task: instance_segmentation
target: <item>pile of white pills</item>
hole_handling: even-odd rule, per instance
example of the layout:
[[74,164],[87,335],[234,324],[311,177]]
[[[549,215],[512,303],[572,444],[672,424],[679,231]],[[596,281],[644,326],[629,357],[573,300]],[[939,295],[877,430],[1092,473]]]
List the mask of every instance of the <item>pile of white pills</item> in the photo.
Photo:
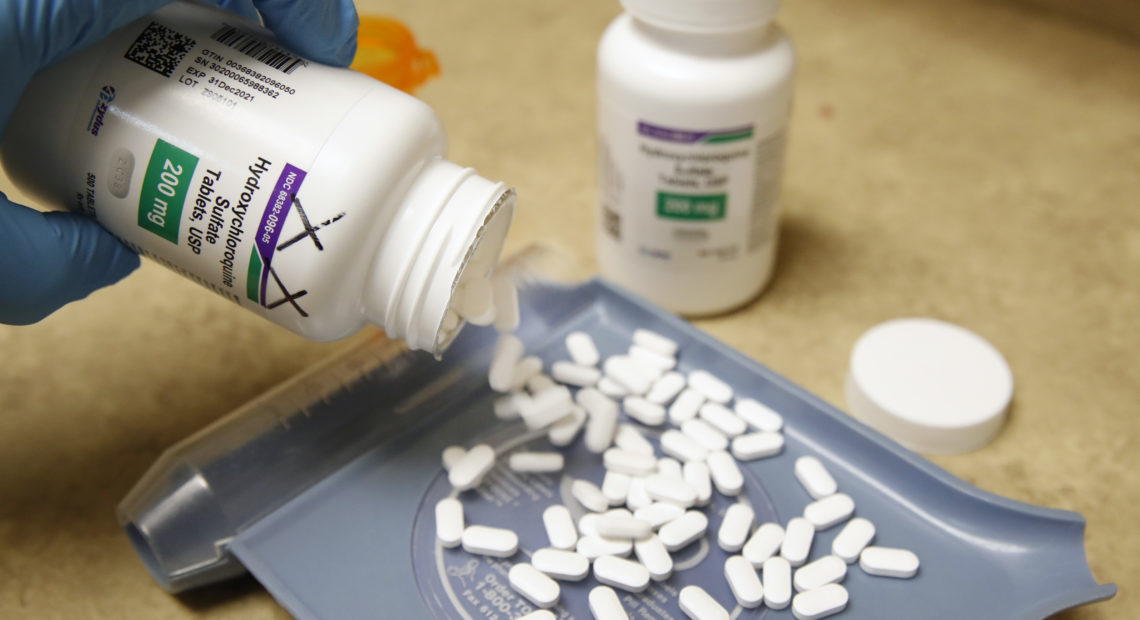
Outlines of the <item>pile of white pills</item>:
[[[552,447],[547,451],[514,451],[507,456],[509,469],[518,473],[561,472],[566,462],[560,450],[581,437],[586,450],[597,455],[606,470],[602,481],[572,480],[569,494],[587,513],[576,524],[568,507],[557,503],[546,508],[541,517],[550,546],[531,553],[530,561],[512,564],[507,577],[511,587],[541,610],[523,616],[530,619],[555,618],[547,609],[558,604],[561,581],[579,582],[591,574],[599,584],[589,592],[589,610],[599,620],[628,619],[616,591],[638,593],[674,574],[673,554],[707,536],[730,555],[722,572],[735,601],[718,601],[698,585],[687,585],[679,591],[679,607],[693,620],[729,619],[733,607],[790,609],[799,620],[817,620],[845,610],[850,596],[843,584],[849,565],[856,562],[869,575],[909,579],[917,573],[920,561],[912,551],[871,545],[877,530],[868,519],[853,517],[855,505],[816,456],[802,456],[795,461],[793,474],[813,501],[786,523],[757,523],[753,509],[743,501],[729,506],[716,532],[710,532],[706,510],[715,492],[731,498],[741,494],[745,479],[737,462],[778,456],[784,448],[782,415],[754,399],[735,397],[733,388],[711,373],[697,369],[686,375],[676,371],[678,347],[674,341],[645,329],[635,330],[629,352],[602,360],[591,336],[577,331],[565,338],[569,359],[553,363],[547,376],[540,358],[525,355],[523,343],[508,331],[517,325],[517,297],[513,325],[504,321],[490,366],[490,387],[505,394],[494,402],[498,419],[520,419],[529,431],[545,432]],[[441,546],[498,558],[510,558],[518,552],[519,537],[510,529],[465,523],[462,502],[450,496],[435,505],[436,535]],[[497,461],[492,447],[483,443],[467,449],[454,445],[443,451],[443,463],[456,494],[478,486]],[[827,554],[811,557],[815,533],[844,524]],[[659,436],[660,455],[642,431],[643,426]],[[464,305],[459,310],[468,321],[479,312]]]

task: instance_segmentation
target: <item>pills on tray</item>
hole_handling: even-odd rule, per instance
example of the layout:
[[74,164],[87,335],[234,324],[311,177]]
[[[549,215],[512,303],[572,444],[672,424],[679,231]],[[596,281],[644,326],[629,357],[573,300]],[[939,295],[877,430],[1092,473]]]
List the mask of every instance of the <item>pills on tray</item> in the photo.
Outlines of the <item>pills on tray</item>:
[[651,579],[655,581],[663,581],[673,574],[674,565],[671,555],[658,536],[650,534],[650,536],[634,541],[634,552],[639,561],[646,567],[650,574]]
[[828,584],[842,581],[847,574],[847,562],[834,555],[827,555],[813,561],[801,567],[794,572],[793,583],[796,590],[802,592],[812,590]]
[[736,555],[728,558],[725,563],[724,570],[726,580],[738,604],[745,608],[753,608],[759,606],[763,601],[764,592],[760,578],[752,564],[742,556]]
[[632,338],[634,343],[663,355],[670,356],[675,356],[678,349],[678,344],[674,341],[660,334],[644,329],[640,328],[634,330]]
[[641,592],[648,586],[650,579],[650,574],[647,568],[638,562],[613,556],[603,556],[596,559],[593,564],[594,576],[600,583],[631,592]]
[[783,434],[778,433],[758,432],[739,436],[732,439],[731,449],[733,456],[742,461],[747,461],[774,456],[782,451],[784,444]]
[[799,620],[818,620],[835,614],[846,608],[849,598],[848,592],[843,586],[834,583],[813,590],[797,594],[792,602],[793,615]]
[[[491,388],[507,394],[494,400],[494,415],[502,420],[521,419],[531,431],[544,431],[552,446],[569,447],[584,427],[583,447],[600,456],[606,472],[600,488],[590,480],[565,478],[571,495],[587,512],[576,525],[568,506],[554,505],[543,510],[542,521],[551,546],[533,551],[527,563],[514,564],[508,574],[511,587],[539,607],[556,605],[561,591],[555,579],[577,582],[590,574],[603,585],[590,590],[590,609],[597,619],[628,618],[614,587],[636,594],[674,574],[673,555],[708,534],[709,514],[689,507],[710,504],[714,489],[729,498],[743,493],[744,475],[738,462],[777,456],[784,450],[783,415],[755,399],[735,396],[733,387],[708,371],[677,372],[677,343],[648,330],[638,330],[628,352],[602,360],[592,336],[579,330],[564,339],[570,359],[555,361],[546,376],[539,356],[524,356],[521,340],[504,332],[496,342],[488,377]],[[794,476],[813,500],[784,526],[767,521],[752,532],[756,516],[746,499],[728,506],[719,521],[715,544],[732,555],[723,564],[724,577],[737,605],[751,609],[763,603],[776,611],[791,605],[795,618],[817,620],[846,608],[849,594],[840,583],[854,560],[869,574],[906,578],[918,572],[918,557],[908,550],[868,546],[876,535],[873,523],[853,516],[854,500],[842,492],[820,458],[806,454],[795,461]],[[453,496],[436,503],[436,535],[441,547],[461,546],[470,553],[505,558],[518,552],[519,537],[510,529],[465,524],[463,504]],[[482,443],[468,450],[450,445],[441,456],[451,484],[460,491],[478,486],[495,464],[494,449]],[[506,332],[513,328],[510,298],[515,288],[475,279],[461,288],[472,297],[457,300],[478,315],[481,294],[492,288],[491,319]],[[518,473],[556,473],[568,464],[562,451],[520,450],[508,453],[506,466]],[[729,618],[726,606],[695,585],[681,589],[681,609],[691,618]],[[831,543],[831,555],[810,559],[815,532],[850,520]],[[668,423],[672,426],[659,432],[650,428]],[[651,438],[659,438],[660,457]],[[540,620],[541,611],[524,617]]]
[[916,554],[905,549],[872,546],[866,548],[861,552],[859,560],[860,567],[870,575],[900,578],[911,578],[917,573],[919,566],[919,560]]
[[818,530],[827,529],[849,518],[855,510],[854,502],[848,495],[841,493],[836,493],[807,505],[804,510],[803,516]]
[[462,548],[469,553],[502,558],[510,557],[516,553],[518,548],[518,536],[513,530],[477,525],[472,525],[465,528],[461,536]]
[[695,390],[703,395],[707,400],[717,403],[726,404],[732,400],[733,394],[732,388],[726,383],[717,377],[706,371],[702,370],[697,370],[692,372],[688,376],[688,385]]
[[809,555],[816,527],[804,517],[795,517],[790,520],[786,527],[783,541],[780,550],[780,554],[793,567],[802,565]]
[[588,595],[588,603],[590,611],[596,620],[629,620],[628,614],[624,611],[617,593],[611,588],[607,586],[598,586],[591,589]]
[[708,519],[701,511],[691,510],[686,512],[680,517],[662,526],[658,532],[658,536],[669,551],[678,551],[704,535],[708,526]]
[[590,335],[584,332],[578,331],[569,334],[564,341],[569,354],[574,363],[584,366],[596,366],[600,360],[600,356],[594,341]]
[[719,546],[726,551],[733,553],[741,550],[750,533],[754,518],[754,513],[751,507],[742,503],[736,503],[729,507],[726,511],[718,531],[717,541]]
[[818,458],[811,456],[802,456],[795,461],[794,472],[796,478],[812,498],[818,500],[836,493],[838,489],[837,483]]
[[769,608],[777,610],[783,609],[788,606],[792,598],[791,567],[789,563],[785,558],[778,556],[773,556],[764,561],[761,568],[762,576],[762,583],[764,590],[764,602]]
[[518,618],[517,620],[556,620],[557,617],[550,611],[545,609],[539,609]]
[[512,588],[539,607],[548,608],[556,604],[560,596],[560,588],[555,581],[528,563],[520,563],[512,566],[508,573],[508,579]]
[[579,539],[577,527],[568,508],[564,505],[556,504],[545,509],[542,516],[545,530],[551,546],[558,549],[573,549]]
[[681,610],[692,620],[729,620],[730,616],[729,612],[701,587],[694,585],[689,585],[681,589],[678,600]]
[[446,548],[453,548],[460,545],[465,524],[462,504],[458,499],[448,497],[441,500],[435,505],[435,514],[437,538],[442,546]]
[[863,518],[855,517],[848,522],[833,541],[831,549],[833,554],[839,557],[848,563],[853,563],[858,559],[860,554],[875,537],[875,527],[871,522]]
[[593,483],[586,480],[579,479],[573,481],[571,485],[571,493],[576,500],[586,509],[593,512],[601,512],[606,510],[609,506],[609,502],[599,488]]
[[565,581],[581,581],[590,573],[590,561],[584,556],[574,551],[552,548],[544,548],[535,551],[531,556],[531,563],[536,569],[552,578]]
[[464,456],[453,464],[449,472],[449,482],[456,489],[461,491],[473,488],[479,484],[487,473],[493,468],[495,461],[494,451],[489,445],[479,444],[468,450]]

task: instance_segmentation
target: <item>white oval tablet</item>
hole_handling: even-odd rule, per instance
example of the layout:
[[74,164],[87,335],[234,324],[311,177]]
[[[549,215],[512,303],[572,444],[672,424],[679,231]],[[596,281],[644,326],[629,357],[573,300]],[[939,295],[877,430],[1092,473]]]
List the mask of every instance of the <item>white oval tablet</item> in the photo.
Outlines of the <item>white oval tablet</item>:
[[661,448],[664,453],[686,463],[703,461],[708,456],[708,449],[690,436],[680,431],[674,429],[670,429],[662,433],[660,440]]
[[555,579],[566,581],[580,581],[588,575],[590,570],[590,561],[584,556],[574,551],[550,548],[544,548],[535,551],[531,557],[531,564],[539,571]]
[[750,425],[760,431],[769,432],[779,432],[783,426],[783,419],[781,415],[766,405],[753,399],[738,399],[734,407],[735,413]]
[[685,387],[687,382],[685,376],[678,372],[673,371],[665,374],[654,383],[645,397],[649,402],[661,405],[663,405],[674,399]]
[[803,515],[818,530],[826,529],[846,520],[853,514],[855,507],[853,500],[847,495],[843,493],[837,493],[811,503],[805,507]]
[[816,589],[825,585],[842,581],[845,577],[847,572],[847,563],[836,555],[827,555],[803,566],[795,571],[793,579],[793,584],[796,590],[802,592]]
[[727,508],[718,532],[718,545],[727,552],[734,553],[741,550],[750,533],[754,517],[754,512],[747,504],[737,503]]
[[608,448],[603,454],[603,465],[608,470],[626,474],[632,476],[646,476],[656,471],[657,465],[657,460],[654,456],[640,453],[626,451],[619,448]]
[[645,590],[650,582],[650,574],[647,568],[638,562],[613,556],[603,556],[596,559],[593,564],[594,576],[600,583],[635,593]]
[[738,604],[745,608],[754,608],[763,602],[763,596],[764,592],[760,578],[752,564],[742,556],[736,555],[728,558],[725,563],[724,569],[726,580]]
[[555,581],[528,563],[520,563],[512,566],[508,573],[508,579],[511,587],[539,607],[548,608],[556,604],[560,596],[560,588]]
[[598,586],[591,589],[588,595],[588,603],[590,611],[596,620],[629,620],[628,614],[624,611],[617,593],[611,588],[607,586]]
[[462,491],[478,486],[482,479],[493,467],[495,463],[495,456],[494,451],[489,445],[479,444],[468,450],[466,454],[453,465],[449,471],[449,482],[455,488]]
[[742,550],[742,555],[751,562],[753,566],[759,568],[768,559],[779,551],[784,537],[784,529],[777,523],[770,522],[762,524],[745,544]]
[[716,451],[710,453],[706,460],[713,483],[719,492],[728,496],[738,495],[743,490],[743,475],[736,462],[729,453],[722,451]]
[[645,437],[635,426],[628,424],[619,424],[614,440],[614,445],[623,450],[630,452],[649,455],[654,455],[655,451],[651,443]]
[[730,620],[730,613],[701,587],[694,585],[688,585],[681,590],[678,600],[681,610],[692,620]]
[[548,432],[548,438],[552,445],[559,447],[564,447],[571,444],[585,424],[587,419],[587,416],[584,409],[578,405],[574,405],[569,414],[550,426]]
[[662,581],[669,578],[673,572],[674,564],[670,554],[658,536],[652,535],[634,542],[634,551],[639,561],[646,567],[654,581]]
[[511,470],[518,473],[542,473],[560,471],[564,466],[564,457],[562,453],[556,452],[512,452],[508,458],[508,465]]
[[607,499],[598,487],[593,483],[589,481],[581,479],[576,479],[571,484],[571,495],[586,509],[593,512],[603,512],[609,508],[609,503]]
[[867,519],[856,517],[848,522],[832,542],[832,553],[848,563],[856,561],[863,550],[873,539],[876,533],[874,525]]
[[512,279],[504,275],[492,278],[492,292],[494,317],[493,322],[495,329],[501,332],[511,332],[518,328],[520,321],[520,314],[517,290]]
[[792,605],[793,615],[799,620],[818,620],[835,614],[843,610],[847,605],[849,598],[848,592],[843,586],[833,583],[814,590],[797,594],[793,600]]
[[698,461],[691,461],[683,464],[682,469],[683,477],[688,485],[696,492],[696,500],[695,504],[699,506],[705,506],[711,501],[712,491],[712,486],[710,474],[707,466],[704,462]]
[[669,551],[678,551],[704,535],[707,530],[708,519],[701,511],[689,510],[680,517],[662,526],[658,533],[659,538]]
[[444,449],[441,455],[441,459],[444,469],[450,471],[451,468],[465,456],[467,451],[464,447],[457,445],[452,445]]
[[780,555],[789,562],[790,566],[799,566],[804,563],[809,554],[815,531],[814,525],[804,517],[795,517],[788,522],[780,550]]
[[551,368],[551,375],[554,380],[564,384],[582,387],[592,386],[596,384],[601,377],[601,371],[594,367],[582,365],[567,361],[556,361]]
[[598,536],[584,535],[578,540],[575,550],[580,554],[591,560],[604,556],[626,556],[632,551],[633,545],[629,539],[606,539]]
[[476,525],[472,525],[465,528],[461,537],[462,548],[469,553],[504,558],[514,555],[518,548],[518,536],[513,530]]
[[525,350],[522,341],[512,334],[504,333],[499,336],[495,346],[489,371],[489,382],[492,389],[501,392],[506,392],[510,390],[516,365],[522,358]]
[[604,514],[597,521],[596,525],[597,533],[603,538],[636,540],[651,535],[653,530],[651,524],[637,517],[615,514]]
[[744,461],[770,457],[778,454],[782,451],[784,444],[784,436],[780,433],[759,432],[738,436],[732,440],[731,450],[734,457],[740,460]]
[[1013,392],[1013,375],[1006,360],[990,343],[964,328],[935,319],[909,318],[889,321],[874,327],[860,337],[853,348],[846,385],[847,402],[853,416],[914,450],[929,454],[944,454],[968,452],[988,443],[1001,429]]
[[700,408],[706,401],[705,396],[693,388],[685,388],[677,397],[668,410],[668,417],[670,422],[675,425],[679,425],[686,421],[696,417]]
[[569,509],[563,505],[552,505],[545,509],[542,516],[545,530],[551,546],[560,549],[573,549],[578,539],[578,532]]
[[770,608],[778,610],[786,608],[792,599],[791,566],[785,558],[778,556],[773,556],[764,561],[762,565],[762,582],[764,590],[764,603]]
[[603,479],[601,490],[611,506],[621,505],[626,501],[632,479],[629,475],[614,471],[607,471]]
[[446,548],[453,548],[459,546],[465,526],[463,508],[459,500],[450,497],[439,500],[435,507],[435,513],[437,537],[442,546]]
[[697,370],[690,373],[688,377],[688,386],[699,392],[710,401],[722,404],[726,404],[732,400],[733,394],[732,387],[717,377],[706,371],[702,370]]
[[652,500],[671,503],[687,508],[696,502],[696,493],[682,478],[658,474],[654,474],[647,477],[645,481],[645,488],[648,495]]
[[821,499],[837,492],[838,488],[837,483],[818,458],[811,456],[802,456],[795,461],[794,474],[797,479],[813,499]]
[[600,360],[600,356],[593,339],[588,333],[577,331],[569,334],[565,340],[566,347],[572,360],[577,364],[584,366],[596,366]]
[[647,426],[657,426],[663,424],[666,418],[666,411],[663,406],[656,404],[650,402],[644,398],[636,396],[630,396],[623,399],[623,407],[626,414],[637,421]]
[[652,350],[662,355],[669,356],[675,356],[678,349],[678,344],[674,341],[662,335],[643,328],[639,328],[634,330],[632,338],[634,343]]
[[725,406],[716,402],[710,402],[702,406],[698,412],[699,417],[711,425],[726,436],[731,438],[744,433],[748,428],[746,422]]
[[911,578],[917,573],[919,566],[919,560],[916,554],[905,549],[882,547],[866,547],[860,554],[860,567],[867,573],[872,575],[899,578]]
[[729,445],[728,438],[722,433],[714,427],[703,420],[694,418],[681,423],[680,428],[683,433],[698,443],[708,451],[713,451],[726,450]]

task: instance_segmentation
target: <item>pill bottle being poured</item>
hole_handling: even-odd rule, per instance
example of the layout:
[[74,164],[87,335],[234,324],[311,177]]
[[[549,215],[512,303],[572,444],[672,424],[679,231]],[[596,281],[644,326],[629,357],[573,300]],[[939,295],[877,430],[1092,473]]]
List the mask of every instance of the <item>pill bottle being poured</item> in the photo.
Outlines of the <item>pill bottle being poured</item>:
[[39,74],[28,87],[14,113],[0,149],[3,164],[12,182],[44,205],[89,214],[129,246],[244,307],[312,340],[334,340],[349,336],[371,322],[413,348],[439,353],[451,342],[463,322],[451,306],[462,281],[484,281],[494,270],[516,206],[513,190],[445,159],[446,139],[438,118],[424,102],[357,72],[308,61],[281,47],[268,30],[219,9],[177,2],[124,27],[102,41]]
[[782,175],[786,131],[792,99],[795,56],[789,37],[772,20],[779,6],[778,0],[621,0],[626,11],[610,24],[599,45],[597,59],[599,200],[597,254],[601,274],[675,312],[686,315],[706,315],[734,309],[755,298],[769,282],[775,264],[778,232],[778,201]]

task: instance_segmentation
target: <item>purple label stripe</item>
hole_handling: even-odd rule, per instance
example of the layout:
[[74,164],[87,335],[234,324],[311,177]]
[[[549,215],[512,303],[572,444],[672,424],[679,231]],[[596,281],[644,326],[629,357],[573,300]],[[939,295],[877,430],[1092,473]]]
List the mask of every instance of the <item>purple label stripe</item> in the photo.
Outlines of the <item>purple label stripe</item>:
[[672,128],[652,124],[642,121],[638,121],[638,134],[648,137],[670,142],[690,144],[708,140],[720,136],[728,136],[752,132],[752,125],[744,126],[721,130],[707,131],[694,131]]
[[270,196],[260,223],[256,239],[256,246],[263,263],[261,276],[260,295],[260,302],[263,307],[266,303],[266,288],[270,267],[283,226],[293,204],[293,198],[299,190],[307,172],[290,164],[285,165]]

